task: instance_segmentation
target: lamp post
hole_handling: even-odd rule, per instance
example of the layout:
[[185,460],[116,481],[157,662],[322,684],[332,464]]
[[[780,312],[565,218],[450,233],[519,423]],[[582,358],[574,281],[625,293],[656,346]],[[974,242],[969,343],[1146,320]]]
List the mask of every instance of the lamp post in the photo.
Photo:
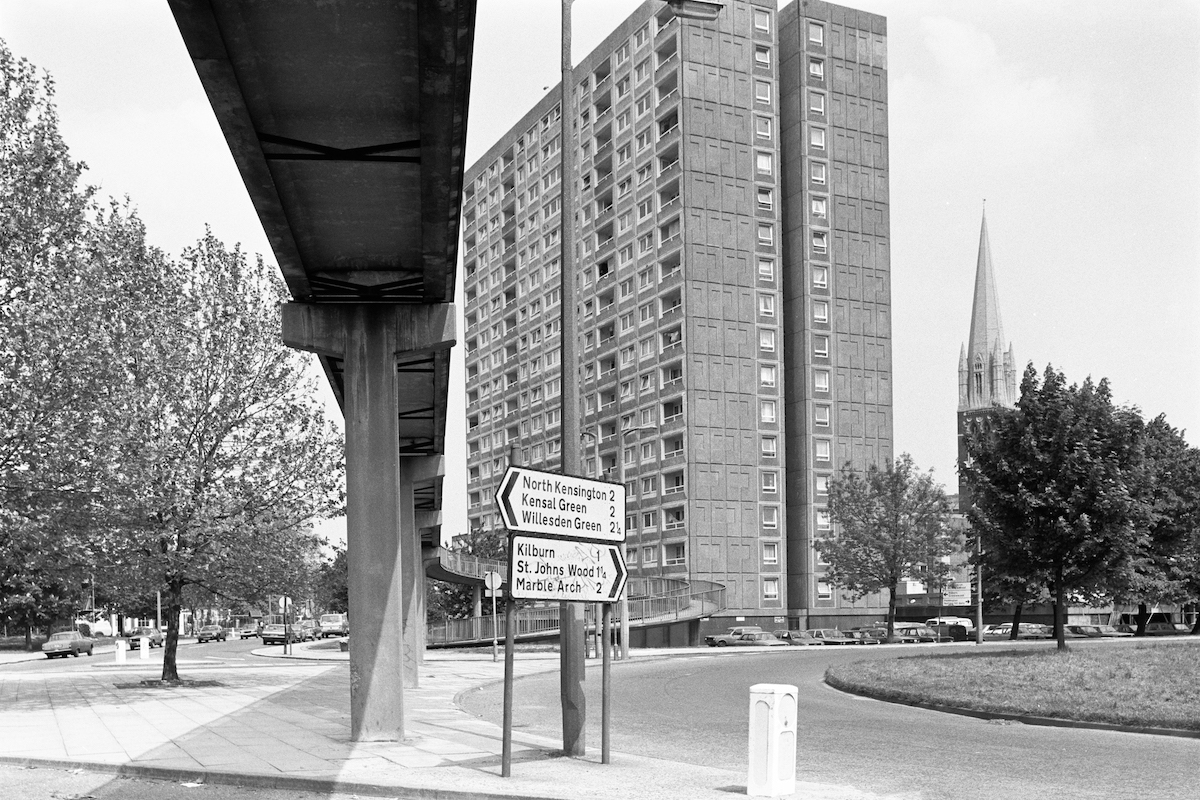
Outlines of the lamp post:
[[[571,53],[571,8],[573,0],[561,0],[560,167],[560,317],[561,339],[561,472],[566,475],[578,475],[580,463],[579,389],[576,332],[574,217],[576,183],[575,178],[575,148],[571,135],[577,118],[573,108],[574,83]],[[582,604],[562,602],[560,606],[560,695],[562,710],[564,755],[582,757],[585,753],[585,735],[586,707],[582,684],[584,676],[584,621]],[[717,17],[724,4],[710,0],[667,0],[677,17],[712,21]]]

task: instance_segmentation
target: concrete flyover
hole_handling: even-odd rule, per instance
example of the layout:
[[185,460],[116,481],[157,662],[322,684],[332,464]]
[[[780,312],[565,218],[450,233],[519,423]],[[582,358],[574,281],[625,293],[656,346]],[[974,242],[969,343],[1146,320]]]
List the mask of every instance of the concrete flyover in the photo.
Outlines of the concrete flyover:
[[[689,624],[725,608],[725,589],[722,585],[705,581],[664,578],[645,578],[631,577],[628,582],[631,640],[636,635],[642,643],[680,644],[678,637],[697,638],[685,628]],[[477,557],[437,547],[425,550],[425,573],[427,577],[472,586],[476,613],[469,618],[428,625],[426,644],[431,647],[466,646],[492,641],[491,615],[483,615],[481,605],[484,574],[491,570],[507,576],[507,565],[502,561]],[[559,604],[552,604],[519,609],[516,616],[516,639],[526,641],[553,639],[559,636]],[[585,610],[585,629],[595,630],[597,622],[590,603]],[[500,612],[496,619],[497,630],[503,632],[506,618]],[[682,644],[697,644],[690,640]]]
[[450,350],[455,341],[454,289],[475,11],[475,0],[343,0],[321,3],[280,0],[168,0],[177,25],[294,301],[283,308],[283,340],[290,346],[316,353],[345,416],[350,610],[357,635],[351,653],[351,735],[356,742],[404,739],[404,685],[416,685],[424,628],[421,537],[438,540]]

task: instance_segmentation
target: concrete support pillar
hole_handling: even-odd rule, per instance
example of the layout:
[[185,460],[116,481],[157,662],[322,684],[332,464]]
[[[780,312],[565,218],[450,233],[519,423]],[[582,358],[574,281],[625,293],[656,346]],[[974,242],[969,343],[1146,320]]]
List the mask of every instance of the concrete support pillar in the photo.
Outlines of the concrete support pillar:
[[401,504],[394,358],[395,342],[387,326],[377,323],[369,307],[360,307],[350,320],[344,361],[347,483],[347,548],[350,616],[352,627],[350,651],[351,689],[351,736],[354,741],[399,741],[404,735],[403,661],[401,631]]
[[[415,629],[415,651],[418,664],[425,664],[427,637],[427,576],[425,572],[426,534],[431,528],[435,533],[440,531],[442,515],[440,511],[421,510],[415,512],[415,547],[419,554],[418,568],[414,580],[413,597],[418,607],[414,609]],[[435,458],[406,459],[405,463],[416,465],[421,464],[427,471],[435,469],[438,476],[444,472],[444,457]],[[438,545],[438,537],[434,536],[430,553],[435,552]],[[414,475],[414,481],[419,478]]]
[[[291,303],[283,305],[283,340],[289,346],[343,359],[347,484],[347,550],[350,616],[353,630],[350,649],[351,691],[351,736],[354,741],[398,741],[404,738],[404,587],[413,581],[405,581],[403,539],[417,536],[413,519],[411,479],[404,486],[408,502],[402,502],[396,364],[399,353],[447,349],[454,341],[453,306],[313,305]],[[420,570],[419,540],[406,559]]]
[[419,688],[419,668],[423,646],[424,612],[423,595],[423,566],[420,560],[420,533],[416,526],[413,491],[415,459],[406,458],[401,461],[400,474],[400,538],[402,573],[402,626],[404,683],[407,688]]

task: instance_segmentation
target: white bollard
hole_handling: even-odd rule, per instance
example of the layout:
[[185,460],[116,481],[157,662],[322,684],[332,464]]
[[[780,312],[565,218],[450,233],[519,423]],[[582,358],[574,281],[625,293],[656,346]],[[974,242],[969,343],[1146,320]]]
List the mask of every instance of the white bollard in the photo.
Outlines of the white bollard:
[[150,660],[150,638],[145,636],[140,637],[139,647],[140,651],[140,660]]
[[120,664],[126,663],[127,651],[127,644],[126,640],[122,638],[118,638],[115,642],[115,663]]
[[797,700],[798,690],[796,686],[775,684],[756,684],[750,688],[748,796],[779,797],[793,794],[795,790],[797,716]]

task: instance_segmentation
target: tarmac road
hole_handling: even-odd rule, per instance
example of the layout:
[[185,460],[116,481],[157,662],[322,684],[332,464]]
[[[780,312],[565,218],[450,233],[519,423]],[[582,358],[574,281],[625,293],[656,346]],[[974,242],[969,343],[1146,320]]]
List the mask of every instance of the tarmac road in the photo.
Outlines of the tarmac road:
[[[180,641],[177,656],[180,662],[188,661],[188,668],[193,668],[199,663],[210,662],[214,665],[249,664],[262,665],[264,661],[253,656],[250,651],[263,647],[259,639],[241,640],[234,637],[224,642],[216,641],[199,644],[189,637]],[[98,641],[92,657],[84,655],[61,658],[48,658],[40,654],[21,654],[26,660],[2,664],[6,672],[31,672],[40,674],[91,670],[113,666],[113,648],[112,639],[103,638]],[[131,667],[139,665],[161,669],[164,648],[153,647],[148,650],[150,658],[142,662],[140,648],[127,652],[127,662]]]
[[[1065,798],[1194,800],[1197,796],[1195,765],[1200,759],[1200,740],[988,721],[852,697],[823,685],[823,673],[830,664],[851,660],[920,654],[933,646],[780,648],[752,653],[698,650],[696,656],[613,664],[612,750],[740,771],[746,770],[749,686],[759,683],[793,684],[800,688],[797,780],[838,783],[861,790],[923,800]],[[514,728],[561,740],[558,673],[522,678],[514,692]],[[498,725],[502,720],[502,685],[493,685],[460,699],[467,710]],[[600,747],[600,671],[589,667],[586,682],[589,750]],[[938,653],[974,645],[937,645]]]

